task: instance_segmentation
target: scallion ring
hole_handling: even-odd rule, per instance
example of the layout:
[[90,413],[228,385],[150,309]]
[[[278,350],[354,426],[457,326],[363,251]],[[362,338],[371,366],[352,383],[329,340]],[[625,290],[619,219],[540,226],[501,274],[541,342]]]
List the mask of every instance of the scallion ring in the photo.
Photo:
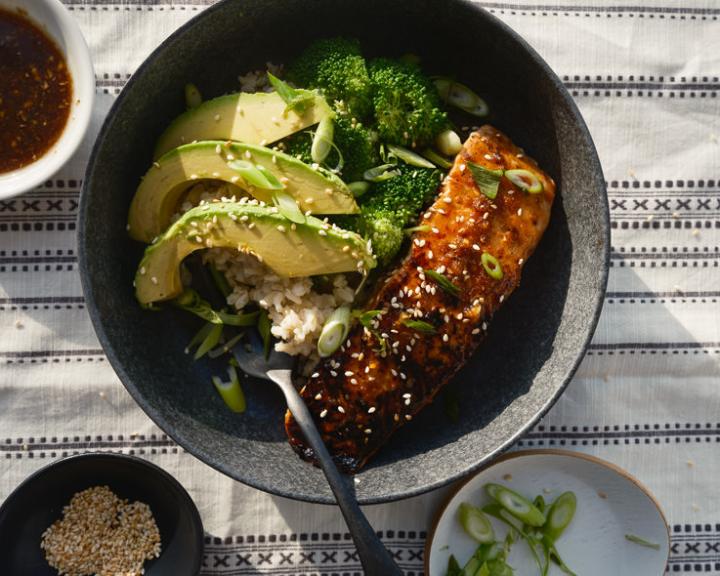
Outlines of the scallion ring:
[[239,381],[238,373],[234,366],[228,365],[228,374],[230,379],[227,383],[217,376],[212,376],[212,383],[222,398],[225,403],[233,412],[240,413],[244,412],[246,408],[246,402],[244,394]]
[[460,504],[458,515],[460,523],[466,533],[472,538],[478,542],[483,543],[490,543],[495,541],[495,535],[493,527],[490,521],[484,513],[479,509],[467,503],[464,502]]
[[435,168],[433,163],[414,152],[406,148],[388,143],[387,147],[390,153],[407,164],[412,166],[424,168]]
[[544,537],[551,543],[553,543],[562,536],[563,533],[574,517],[577,505],[577,500],[576,495],[572,492],[568,491],[560,495],[552,504],[547,514],[547,519],[543,529]]
[[474,116],[483,117],[489,113],[489,107],[485,101],[473,91],[466,86],[446,77],[438,77],[434,79],[434,83],[442,100]]
[[302,224],[306,222],[306,217],[300,209],[295,199],[289,194],[283,191],[275,191],[272,198],[274,205],[278,208],[278,212],[283,216],[292,222]]
[[235,159],[226,164],[229,168],[239,173],[245,182],[258,188],[272,190],[279,190],[285,187],[277,178],[277,177],[264,167],[260,165],[256,165],[248,161]]
[[400,171],[396,169],[396,165],[387,163],[364,171],[363,177],[366,181],[375,182],[383,181],[400,175]]
[[207,333],[207,334],[203,340],[199,345],[194,355],[194,359],[198,360],[218,344],[222,335],[223,325],[221,324],[213,324],[211,329]]
[[452,168],[452,163],[430,148],[425,148],[421,153],[423,156],[432,162],[438,167],[446,170]]
[[534,527],[542,526],[545,522],[545,516],[527,499],[516,492],[502,485],[493,483],[489,483],[484,486],[486,493],[511,515],[524,523]]
[[484,268],[488,275],[497,280],[503,279],[503,271],[500,263],[498,259],[494,256],[484,251],[481,256],[481,262]]
[[329,116],[322,119],[319,123],[313,138],[311,150],[311,158],[314,162],[319,163],[324,161],[332,149],[334,133],[334,126],[332,117]]
[[369,190],[370,186],[370,182],[360,181],[348,183],[348,187],[355,198],[361,197]]
[[324,358],[333,354],[342,344],[345,340],[349,332],[351,313],[350,308],[345,306],[341,306],[334,311],[328,318],[323,326],[317,345],[318,355]]
[[514,185],[531,194],[536,194],[543,191],[543,185],[537,175],[530,171],[525,169],[513,169],[511,170],[506,170],[504,174]]

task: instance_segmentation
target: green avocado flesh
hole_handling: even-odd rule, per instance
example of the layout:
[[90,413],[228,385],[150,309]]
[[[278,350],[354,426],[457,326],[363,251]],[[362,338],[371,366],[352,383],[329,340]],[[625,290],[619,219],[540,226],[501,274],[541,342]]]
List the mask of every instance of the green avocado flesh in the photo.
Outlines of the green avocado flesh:
[[[209,100],[177,117],[159,138],[154,153],[156,159],[178,146],[200,140],[232,140],[255,144],[270,144],[303,129],[318,123],[324,118],[332,116],[333,112],[323,97],[313,92],[314,99],[307,104],[302,112],[294,110],[286,111],[286,103],[276,92],[260,93],[235,93]],[[307,91],[299,90],[302,94]]]
[[359,209],[351,192],[339,177],[329,173],[318,171],[291,156],[265,147],[241,143],[229,143],[217,141],[202,141],[173,149],[158,160],[144,176],[131,203],[128,219],[128,230],[132,238],[148,243],[165,231],[169,225],[188,187],[204,179],[221,180],[238,186],[256,198],[267,203],[272,202],[272,191],[258,188],[247,183],[238,172],[230,167],[234,158],[264,167],[284,184],[284,191],[294,198],[303,212],[310,211],[316,214],[342,214],[357,213]]
[[146,250],[135,277],[136,296],[141,305],[177,297],[183,290],[180,273],[180,266],[184,258],[196,251],[210,247],[231,248],[255,255],[278,275],[285,277],[300,277],[347,272],[367,272],[375,266],[375,260],[365,240],[357,234],[329,226],[317,218],[307,216],[304,223],[293,224],[273,207],[261,206],[255,203],[223,202],[206,204],[189,210]]

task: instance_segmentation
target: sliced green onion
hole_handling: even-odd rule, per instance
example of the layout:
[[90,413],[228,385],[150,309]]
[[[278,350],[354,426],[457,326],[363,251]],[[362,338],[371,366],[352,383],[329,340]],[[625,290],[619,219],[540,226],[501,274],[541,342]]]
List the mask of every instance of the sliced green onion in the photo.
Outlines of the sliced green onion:
[[546,507],[546,503],[544,498],[542,495],[538,495],[533,501],[533,503],[541,512],[545,513]]
[[198,107],[202,102],[202,97],[200,92],[198,88],[192,83],[186,84],[184,89],[186,105],[188,109],[192,109]]
[[182,294],[172,301],[174,305],[195,315],[215,325],[250,326],[254,324],[257,317],[257,312],[242,314],[231,314],[221,311],[216,311],[211,308],[210,304],[206,301],[194,290],[188,288]]
[[231,365],[228,368],[228,374],[231,379],[227,382],[223,381],[219,376],[212,376],[212,382],[225,403],[233,412],[240,413],[244,412],[246,408],[246,402],[244,394],[240,384],[237,371],[235,367]]
[[460,288],[454,284],[443,274],[434,270],[428,270],[424,270],[424,274],[436,283],[442,289],[449,294],[456,297],[460,295]]
[[376,318],[382,314],[383,310],[369,310],[367,311],[358,311],[354,312],[354,316],[357,317],[361,325],[370,329],[372,320]]
[[347,184],[348,187],[355,198],[358,198],[362,196],[369,190],[370,186],[370,182],[361,181],[357,181]]
[[454,130],[449,129],[442,132],[436,137],[435,144],[441,153],[447,156],[454,156],[459,153],[462,148],[462,143],[460,137]]
[[536,527],[543,525],[545,521],[545,516],[528,500],[516,492],[502,485],[493,483],[489,483],[484,486],[486,493],[504,509],[514,517],[526,524]]
[[415,226],[403,229],[404,234],[412,234],[416,232],[427,232],[431,230],[431,226],[427,225],[419,225]]
[[396,164],[384,164],[379,166],[369,169],[364,172],[363,177],[366,181],[377,182],[387,180],[396,176],[400,175],[400,171],[396,169]]
[[274,205],[278,208],[278,212],[283,216],[292,222],[302,224],[306,222],[306,217],[300,209],[295,199],[289,194],[283,191],[275,191],[272,198]]
[[491,170],[472,162],[467,162],[467,165],[470,170],[474,180],[482,193],[491,200],[495,199],[497,195],[500,182],[503,174],[503,170]]
[[543,572],[543,564],[537,552],[536,547],[541,543],[530,534],[524,530],[524,526],[518,526],[517,524],[506,517],[507,510],[497,503],[492,503],[482,507],[482,512],[499,520],[505,524],[514,532],[524,539],[540,571]]
[[286,111],[296,109],[300,112],[303,112],[308,104],[313,103],[315,99],[315,94],[307,90],[299,90],[292,87],[272,74],[268,70],[267,74],[269,82],[286,104]]
[[463,576],[462,568],[460,566],[457,560],[454,555],[450,555],[446,572],[446,576]]
[[436,328],[431,324],[427,322],[420,320],[416,320],[408,318],[401,321],[404,325],[416,331],[428,334],[432,334],[436,332]]
[[334,311],[328,318],[323,326],[317,345],[318,354],[323,358],[330,356],[341,346],[347,337],[350,327],[350,320],[351,312],[349,307],[345,306],[341,306]]
[[504,174],[511,182],[526,192],[533,194],[539,193],[543,191],[543,185],[537,175],[530,171],[525,169],[514,169],[510,170],[506,170]]
[[660,550],[661,548],[660,544],[652,542],[635,535],[631,534],[625,534],[625,539],[635,544],[646,547],[651,548],[655,550]]
[[466,533],[472,538],[478,542],[483,543],[495,542],[495,534],[491,522],[481,510],[467,503],[460,503],[458,514],[460,523]]
[[429,161],[418,154],[406,148],[392,144],[388,144],[387,146],[390,153],[407,164],[417,167],[428,168],[435,168],[434,164]]
[[278,180],[276,176],[269,171],[263,166],[254,164],[248,161],[236,159],[228,162],[227,166],[231,169],[239,173],[245,182],[262,189],[275,190],[281,190],[285,186]]
[[207,337],[209,333],[212,329],[214,324],[209,322],[204,324],[202,328],[195,334],[186,347],[185,352],[187,353],[193,348],[198,345]]
[[214,359],[219,357],[224,354],[229,353],[240,340],[240,339],[245,335],[241,332],[226,342],[213,349],[208,352],[208,356]]
[[218,289],[222,293],[223,297],[226,297],[232,293],[232,289],[224,273],[220,272],[213,263],[208,263],[207,267],[211,276],[213,281]]
[[240,314],[229,314],[221,311],[217,313],[223,324],[231,326],[241,327],[252,326],[256,324],[259,315],[258,311]]
[[552,504],[548,512],[546,522],[543,527],[543,533],[546,539],[553,543],[560,538],[563,533],[572,520],[575,514],[577,503],[576,495],[573,492],[569,491],[560,495]]
[[484,268],[488,275],[497,280],[502,279],[504,274],[500,263],[498,259],[492,255],[484,251],[481,256],[481,262]]
[[442,100],[447,103],[455,106],[474,116],[483,117],[487,115],[489,111],[489,107],[485,101],[473,91],[466,86],[446,77],[438,77],[434,79],[434,83]]
[[264,355],[266,360],[269,358],[272,337],[271,332],[271,323],[268,314],[266,310],[261,310],[258,315],[257,320],[257,328],[263,342]]
[[199,345],[194,355],[194,359],[198,360],[218,344],[222,335],[223,326],[220,324],[213,324],[207,335]]
[[421,153],[423,156],[432,162],[438,167],[444,169],[450,169],[452,166],[452,162],[444,158],[440,154],[429,148],[425,148]]
[[324,161],[332,149],[334,133],[334,126],[332,116],[327,116],[320,121],[313,137],[311,152],[311,157],[313,161],[319,163]]

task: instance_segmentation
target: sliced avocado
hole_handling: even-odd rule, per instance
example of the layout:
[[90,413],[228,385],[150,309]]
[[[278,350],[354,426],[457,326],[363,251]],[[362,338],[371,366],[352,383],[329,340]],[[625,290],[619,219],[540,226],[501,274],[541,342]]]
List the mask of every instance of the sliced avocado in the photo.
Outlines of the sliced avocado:
[[191,209],[176,222],[152,245],[147,248],[135,278],[136,298],[143,304],[174,298],[183,291],[179,267],[184,258],[195,251],[210,247],[232,248],[255,255],[278,275],[285,277],[299,277],[346,272],[367,272],[375,266],[375,260],[366,241],[359,235],[329,225],[314,217],[306,217],[305,222],[294,224],[278,213],[277,208],[258,205],[257,201],[211,203]]
[[[178,116],[159,138],[153,155],[156,159],[178,146],[200,140],[231,140],[254,144],[270,144],[307,127],[319,123],[322,119],[333,115],[333,111],[322,96],[314,92],[309,92],[315,97],[304,106],[302,112],[295,110],[286,111],[286,103],[277,92],[261,93],[235,93],[208,100]],[[297,90],[302,94],[310,91]]]
[[144,176],[131,203],[128,219],[128,229],[132,238],[145,242],[150,242],[168,227],[177,209],[184,191],[191,185],[202,179],[214,179],[232,183],[245,190],[258,199],[267,203],[272,202],[272,191],[249,185],[238,172],[229,166],[235,159],[248,161],[265,168],[284,184],[284,191],[294,198],[303,212],[310,210],[317,214],[340,214],[355,213],[359,210],[352,193],[340,178],[330,173],[316,170],[293,157],[262,146],[214,141],[202,141],[173,149],[158,160]]

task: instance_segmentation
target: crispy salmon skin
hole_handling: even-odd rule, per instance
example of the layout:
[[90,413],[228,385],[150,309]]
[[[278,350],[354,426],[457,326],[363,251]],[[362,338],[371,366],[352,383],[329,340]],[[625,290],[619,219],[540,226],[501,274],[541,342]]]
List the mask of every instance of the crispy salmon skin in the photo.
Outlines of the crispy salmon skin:
[[[439,190],[435,201],[419,219],[424,228],[413,235],[408,256],[384,281],[379,282],[365,309],[380,311],[367,326],[355,325],[343,347],[318,365],[301,392],[330,451],[339,467],[350,473],[358,471],[389,437],[428,404],[474,352],[484,336],[492,315],[519,284],[523,264],[531,256],[548,224],[555,191],[554,181],[504,135],[489,125],[471,133]],[[501,179],[496,197],[492,200],[477,185],[469,163],[491,170],[525,169],[533,173],[543,185],[539,193],[530,193],[512,183],[505,174]],[[286,415],[286,429],[291,445],[304,458],[312,460],[313,455],[289,411]],[[496,269],[493,259],[500,263],[501,275]]]

